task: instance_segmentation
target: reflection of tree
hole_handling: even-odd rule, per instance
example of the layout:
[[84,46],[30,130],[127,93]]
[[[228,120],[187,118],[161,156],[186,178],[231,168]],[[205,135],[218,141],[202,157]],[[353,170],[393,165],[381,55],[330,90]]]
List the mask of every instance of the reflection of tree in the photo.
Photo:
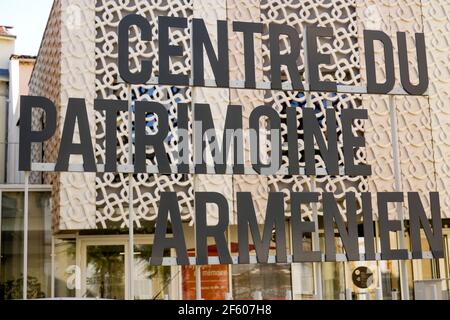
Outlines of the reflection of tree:
[[[21,278],[14,280],[10,280],[0,285],[0,299],[6,300],[23,299],[23,284],[24,280],[22,276]],[[40,299],[45,298],[45,293],[41,291],[41,285],[37,278],[33,277],[28,277],[28,299]]]
[[76,257],[76,243],[71,241],[64,242],[65,245],[67,245],[67,247],[65,251],[65,253],[67,257],[70,261],[75,261]]
[[[170,268],[161,266],[153,266],[149,263],[152,253],[152,245],[142,245],[135,248],[135,252],[140,252],[135,258],[135,263],[145,263],[145,269],[147,273],[146,278],[153,282],[153,281],[157,281],[158,287],[162,289],[160,293],[154,299],[160,298],[164,298],[162,297],[164,290],[167,286],[167,282],[170,277]],[[163,253],[166,256],[170,255],[169,250]]]
[[[113,293],[110,287],[107,292],[107,285],[111,286],[111,284],[114,284],[114,280],[124,274],[124,258],[121,254],[122,247],[112,246],[93,246],[88,249],[87,261],[88,265],[92,265],[95,269],[96,277],[100,279],[99,288],[100,298],[116,298],[111,296]],[[89,292],[87,295],[92,296],[93,294]]]

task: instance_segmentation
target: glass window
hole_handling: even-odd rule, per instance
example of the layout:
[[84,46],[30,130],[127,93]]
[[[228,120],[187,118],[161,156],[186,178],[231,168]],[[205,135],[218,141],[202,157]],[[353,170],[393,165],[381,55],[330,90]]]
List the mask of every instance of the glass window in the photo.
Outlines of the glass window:
[[[135,300],[147,300],[164,299],[165,295],[171,296],[170,291],[172,279],[171,274],[171,268],[162,266],[151,266],[149,262],[152,254],[152,245],[136,245],[134,251],[135,251],[134,264],[134,282]],[[170,256],[170,252],[166,252],[163,256]]]
[[266,300],[286,300],[291,292],[291,266],[288,264],[271,264],[265,265],[262,264],[258,265],[236,265],[232,266],[233,297],[238,300],[253,300],[259,298]]
[[86,259],[87,263],[86,268],[86,291],[83,297],[106,299],[114,299],[121,300],[125,299],[125,247],[122,245],[94,245],[86,247]]
[[76,264],[76,240],[65,240],[55,239],[55,297],[76,297],[76,289],[80,289],[81,274],[81,270]]
[[[32,299],[45,298],[50,297],[51,283],[51,230],[52,220],[50,202],[50,193],[44,192],[30,192],[29,197],[29,230],[28,237],[29,241],[28,252],[28,298]],[[0,299],[22,299],[23,281],[23,242],[24,192],[3,192],[1,214],[2,221],[1,238],[1,253],[0,290]]]
[[322,264],[322,273],[323,299],[328,300],[340,300],[345,292],[345,274],[344,263],[340,262],[327,262]]

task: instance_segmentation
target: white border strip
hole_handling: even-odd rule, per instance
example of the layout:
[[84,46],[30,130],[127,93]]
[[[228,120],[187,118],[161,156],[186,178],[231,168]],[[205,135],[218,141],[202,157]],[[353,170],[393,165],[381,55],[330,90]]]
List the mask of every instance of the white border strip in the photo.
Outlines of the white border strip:
[[[303,83],[304,90],[294,90],[291,82],[282,82],[282,90],[271,89],[271,82],[256,82],[256,88],[245,88],[245,81],[241,80],[230,80],[228,87],[218,87],[216,81],[211,79],[205,79],[204,86],[200,87],[209,88],[240,89],[253,90],[280,91],[290,91],[313,92],[317,91],[311,91],[308,83]],[[337,85],[337,91],[332,93],[350,94],[377,95],[369,93],[367,87],[362,86],[342,85]],[[174,86],[169,84],[161,84],[158,77],[152,77],[149,81],[144,84],[132,85],[133,86],[155,85],[164,86]],[[396,87],[391,91],[383,95],[406,95],[415,96],[409,94],[401,87]],[[189,87],[195,87],[192,77],[189,81]],[[125,84],[124,80],[119,77],[118,84]],[[429,92],[428,91],[419,96],[428,96]],[[175,86],[179,88],[184,86]]]
[[[163,259],[162,266],[178,266],[177,257],[165,257]],[[213,257],[208,257],[208,265],[221,265],[219,258],[215,256]],[[347,258],[346,254],[336,254],[336,262],[350,262]],[[431,251],[427,251],[422,253],[422,258],[419,260],[428,259],[426,260],[434,259]],[[268,256],[268,264],[277,264],[276,256]],[[196,257],[189,257],[189,265],[193,266],[197,265]],[[239,265],[239,256],[232,256],[232,265]],[[259,264],[256,256],[250,256],[250,264]],[[289,255],[287,258],[287,264],[291,264],[296,262],[293,262],[293,256]],[[359,262],[363,262],[367,261],[365,258],[365,254],[360,254]],[[381,254],[377,252],[375,261],[385,261],[381,259]],[[322,254],[321,262],[330,262],[325,260],[325,254]],[[411,252],[408,252],[408,260],[413,260]],[[309,263],[308,261],[303,263]]]
[[[31,167],[31,172],[55,172],[56,164],[52,163],[33,163]],[[184,174],[178,172],[178,167],[173,165],[171,167],[171,172],[165,173],[166,172],[161,172],[158,166],[147,166],[145,174],[159,174],[163,175],[174,174]],[[129,174],[135,173],[135,167],[131,165],[118,165],[116,173]],[[65,172],[80,173],[85,173],[84,166],[83,164],[70,164],[68,170]],[[264,176],[266,174],[260,173],[262,174],[257,173],[252,167],[244,167],[244,175],[260,175]],[[328,176],[329,174],[325,168],[316,168],[316,176]],[[281,175],[290,175],[287,167],[284,167],[274,174],[270,174],[270,176]],[[98,164],[96,173],[105,173],[105,164]],[[215,168],[211,166],[207,166],[207,175],[212,175],[216,174]],[[227,166],[225,175],[233,175],[233,166]],[[195,166],[189,165],[189,174],[200,174],[195,171]],[[339,171],[339,176],[345,176],[345,169],[340,166]],[[305,175],[305,168],[299,168],[297,175]]]

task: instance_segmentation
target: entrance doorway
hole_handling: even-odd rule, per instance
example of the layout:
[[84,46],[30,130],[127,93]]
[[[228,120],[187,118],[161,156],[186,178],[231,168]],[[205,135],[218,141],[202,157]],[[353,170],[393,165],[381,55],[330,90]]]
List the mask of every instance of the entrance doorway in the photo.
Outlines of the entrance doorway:
[[[124,237],[118,237],[114,239],[84,238],[79,239],[79,264],[81,267],[81,289],[76,295],[81,298],[88,298],[121,300],[130,298],[129,285],[131,276],[129,270],[128,262],[129,252],[128,240]],[[152,239],[148,237],[143,237],[135,240],[134,255],[134,275],[133,279],[135,300],[149,300],[164,299],[165,296],[173,296],[173,290],[178,288],[178,272],[170,267],[157,267],[149,265],[149,261],[152,251]]]

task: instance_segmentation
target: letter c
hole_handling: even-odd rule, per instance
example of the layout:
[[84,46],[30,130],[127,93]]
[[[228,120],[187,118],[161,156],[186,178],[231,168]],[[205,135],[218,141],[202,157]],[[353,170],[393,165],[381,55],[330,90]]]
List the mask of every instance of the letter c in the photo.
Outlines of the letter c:
[[119,73],[121,77],[126,83],[133,84],[145,84],[150,79],[152,72],[152,63],[148,60],[141,60],[141,71],[133,73],[130,71],[129,60],[129,30],[131,26],[136,26],[140,28],[142,41],[151,41],[151,28],[149,23],[144,17],[135,14],[131,14],[122,19],[119,24],[118,31],[119,36],[118,43],[118,57]]

